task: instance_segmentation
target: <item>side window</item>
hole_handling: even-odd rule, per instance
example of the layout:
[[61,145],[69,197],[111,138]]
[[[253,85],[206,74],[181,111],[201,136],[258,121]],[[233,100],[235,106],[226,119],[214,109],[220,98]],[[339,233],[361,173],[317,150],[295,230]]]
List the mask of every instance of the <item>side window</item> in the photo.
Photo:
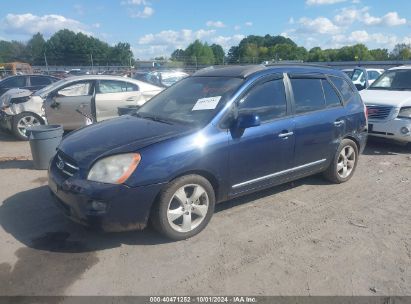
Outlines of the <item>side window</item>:
[[266,82],[258,85],[250,90],[245,97],[241,99],[238,105],[238,109],[239,113],[246,113],[255,114],[259,116],[261,122],[263,122],[282,117],[286,115],[287,105],[283,80],[279,79]]
[[295,106],[295,110],[297,114],[320,110],[325,108],[325,102],[324,95],[321,82],[321,79],[291,79],[291,83],[294,95]]
[[100,80],[99,83],[98,93],[104,94],[111,93],[119,93],[126,92],[127,90],[127,83],[122,81],[104,80]]
[[329,77],[331,81],[335,86],[338,90],[342,96],[344,102],[348,102],[352,99],[354,95],[354,91],[352,89],[350,85],[345,79],[338,77],[331,76]]
[[368,71],[368,76],[369,80],[374,80],[378,78],[380,74],[378,72],[374,71]]
[[127,85],[127,91],[139,91],[139,89],[138,85],[128,82],[126,83]]
[[26,77],[16,76],[18,77],[14,77],[4,80],[2,83],[2,87],[9,88],[17,88],[26,87]]
[[50,78],[39,76],[31,76],[30,79],[31,86],[36,86],[47,85],[51,83],[52,82]]
[[327,80],[323,79],[322,82],[323,89],[326,102],[326,106],[329,107],[341,106],[341,102],[339,97],[335,90],[332,86]]
[[71,84],[61,89],[56,93],[61,96],[68,97],[86,96],[91,95],[90,89],[91,87],[91,82],[87,81],[83,82],[78,82],[74,84]]

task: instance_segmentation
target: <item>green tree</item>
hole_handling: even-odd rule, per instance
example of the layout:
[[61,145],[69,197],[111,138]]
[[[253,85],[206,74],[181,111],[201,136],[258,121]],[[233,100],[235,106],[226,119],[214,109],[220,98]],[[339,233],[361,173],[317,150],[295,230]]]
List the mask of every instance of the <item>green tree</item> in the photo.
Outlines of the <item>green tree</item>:
[[214,56],[213,51],[210,46],[206,43],[203,43],[198,40],[196,40],[188,46],[185,51],[186,56],[189,60],[191,64],[195,64],[208,65],[214,64],[215,60]]
[[370,54],[373,60],[380,61],[388,60],[389,58],[389,54],[388,49],[384,49],[378,48],[380,49],[376,49],[370,50]]
[[410,60],[411,58],[411,46],[410,44],[406,44],[402,43],[404,44],[397,44],[394,48],[390,55],[391,58],[397,60]]
[[214,56],[215,62],[215,64],[220,64],[218,65],[224,64],[225,53],[221,45],[216,44],[212,44],[210,47],[212,50]]
[[171,60],[176,61],[184,61],[185,59],[185,53],[183,49],[176,49],[171,55],[171,57],[170,55]]
[[29,60],[31,64],[36,65],[43,65],[44,63],[44,54],[46,45],[46,41],[44,39],[42,34],[40,33],[36,33],[27,43],[26,48],[27,52],[29,55]]

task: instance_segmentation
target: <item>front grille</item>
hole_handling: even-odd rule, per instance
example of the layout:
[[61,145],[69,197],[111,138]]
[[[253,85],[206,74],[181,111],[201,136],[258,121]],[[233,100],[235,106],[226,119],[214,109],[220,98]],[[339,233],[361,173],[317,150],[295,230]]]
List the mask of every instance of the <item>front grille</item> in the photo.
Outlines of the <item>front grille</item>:
[[70,177],[77,173],[79,169],[76,163],[68,157],[63,153],[59,151],[55,160],[56,162],[55,164],[57,168],[61,173],[67,177]]
[[393,107],[389,106],[379,106],[369,105],[368,107],[367,105],[368,117],[369,119],[373,120],[384,120],[388,118],[392,111]]

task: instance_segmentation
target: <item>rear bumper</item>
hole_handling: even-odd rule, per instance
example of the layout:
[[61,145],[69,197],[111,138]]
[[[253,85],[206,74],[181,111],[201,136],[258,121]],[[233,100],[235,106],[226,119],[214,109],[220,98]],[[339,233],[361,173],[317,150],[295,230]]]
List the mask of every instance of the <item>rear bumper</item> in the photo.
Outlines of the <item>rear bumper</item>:
[[[49,170],[49,187],[56,204],[63,212],[67,217],[76,222],[84,225],[112,232],[144,229],[147,223],[150,213],[151,207],[163,185],[164,184],[157,184],[132,188],[122,185],[118,185],[99,183],[85,180],[75,176],[67,178],[61,176],[59,170],[52,164]],[[93,202],[97,202],[106,208],[97,209],[93,206]]]
[[411,119],[403,118],[397,118],[387,121],[382,121],[370,120],[369,123],[369,132],[368,130],[370,136],[374,136],[393,139],[394,140],[404,142],[411,142]]

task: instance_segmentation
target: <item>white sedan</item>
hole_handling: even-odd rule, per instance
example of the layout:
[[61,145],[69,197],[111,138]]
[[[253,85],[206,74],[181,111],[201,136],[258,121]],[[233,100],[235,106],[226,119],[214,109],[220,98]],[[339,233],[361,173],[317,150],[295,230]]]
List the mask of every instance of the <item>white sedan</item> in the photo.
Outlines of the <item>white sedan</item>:
[[141,81],[123,77],[99,75],[85,75],[68,78],[57,82],[38,91],[33,94],[29,93],[25,95],[21,92],[19,98],[10,97],[2,106],[0,116],[3,125],[12,130],[16,137],[23,140],[27,138],[26,128],[46,123],[62,125],[65,130],[74,130],[94,121],[101,121],[118,116],[119,108],[131,106],[140,106],[164,89]]

